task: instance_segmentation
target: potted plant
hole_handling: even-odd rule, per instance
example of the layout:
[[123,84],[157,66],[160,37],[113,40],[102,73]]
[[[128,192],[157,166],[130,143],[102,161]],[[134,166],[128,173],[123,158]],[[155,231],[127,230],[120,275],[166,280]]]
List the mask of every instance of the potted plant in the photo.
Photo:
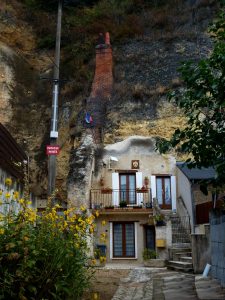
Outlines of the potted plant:
[[144,204],[145,206],[145,208],[152,208],[152,203],[150,202],[148,202]]
[[100,186],[104,186],[104,177],[103,179],[102,175],[99,181]]
[[119,204],[119,205],[121,208],[126,207],[127,207],[127,202],[125,200],[121,200]]
[[114,206],[112,205],[107,205],[109,206],[105,206],[105,209],[114,209]]
[[144,178],[144,185],[147,187],[149,184],[149,179],[146,175]]
[[164,215],[161,214],[157,214],[154,216],[154,220],[156,224],[156,226],[162,226],[166,225],[165,221],[164,220]]
[[142,188],[136,188],[137,193],[144,193],[148,191],[148,189],[144,186],[140,187]]
[[165,265],[165,260],[163,259],[159,259],[156,251],[152,249],[145,248],[143,251],[143,255],[144,265],[146,267],[164,267]]
[[96,248],[94,251],[94,257],[96,261],[95,261],[94,265],[97,266],[104,266],[106,262],[106,258],[105,254],[103,254],[99,248]]

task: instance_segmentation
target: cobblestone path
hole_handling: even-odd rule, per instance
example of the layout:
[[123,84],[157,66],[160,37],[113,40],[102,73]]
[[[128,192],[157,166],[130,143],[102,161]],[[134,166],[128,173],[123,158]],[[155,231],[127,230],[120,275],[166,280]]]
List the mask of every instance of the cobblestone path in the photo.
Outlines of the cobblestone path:
[[148,300],[152,299],[152,293],[153,289],[152,280],[152,272],[150,269],[146,268],[136,268],[130,271],[128,278],[122,279],[118,289],[112,300]]
[[203,278],[200,276],[173,271],[169,271],[165,269],[154,269],[138,267],[130,271],[129,276],[121,280],[120,284],[112,300],[221,300],[225,300],[225,290],[221,288],[217,281],[209,278]]

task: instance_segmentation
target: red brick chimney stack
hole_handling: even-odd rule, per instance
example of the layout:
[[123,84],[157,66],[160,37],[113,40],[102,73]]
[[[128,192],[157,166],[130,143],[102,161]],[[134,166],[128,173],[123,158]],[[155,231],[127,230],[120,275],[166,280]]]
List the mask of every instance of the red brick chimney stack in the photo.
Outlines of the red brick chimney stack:
[[[105,35],[105,43],[103,44],[98,44],[96,47],[96,63],[95,74],[94,79],[92,85],[91,98],[100,97],[105,100],[110,97],[112,89],[113,80],[112,69],[112,49],[110,43],[110,36],[108,32]],[[101,36],[100,35],[99,40],[101,40]]]

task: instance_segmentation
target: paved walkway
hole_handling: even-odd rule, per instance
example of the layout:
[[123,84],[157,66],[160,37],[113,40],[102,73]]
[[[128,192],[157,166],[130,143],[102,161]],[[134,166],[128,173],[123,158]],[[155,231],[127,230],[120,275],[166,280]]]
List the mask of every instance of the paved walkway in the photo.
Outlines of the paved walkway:
[[136,268],[132,270],[131,271],[128,277],[122,280],[116,293],[112,299],[113,300],[148,300],[152,299],[152,293],[153,289],[152,280],[152,272],[150,269],[146,268]]
[[134,267],[130,272],[128,277],[121,280],[120,284],[112,300],[221,300],[225,300],[225,290],[221,288],[217,281],[207,278],[203,278],[200,276],[173,271],[169,271],[164,268],[158,269],[154,268]]

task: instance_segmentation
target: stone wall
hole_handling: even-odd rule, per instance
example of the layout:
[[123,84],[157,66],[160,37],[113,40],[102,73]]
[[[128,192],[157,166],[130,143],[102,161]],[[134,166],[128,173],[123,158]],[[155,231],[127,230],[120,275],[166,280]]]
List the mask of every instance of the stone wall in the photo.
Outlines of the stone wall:
[[212,267],[211,271],[212,277],[213,277],[221,281],[222,286],[225,286],[225,214],[220,212],[214,212],[210,214],[210,220],[211,230],[210,234],[211,246],[211,261]]
[[192,255],[194,272],[197,273],[202,273],[207,263],[211,264],[210,249],[210,227],[209,225],[205,225],[205,234],[193,234],[191,235],[192,249]]

